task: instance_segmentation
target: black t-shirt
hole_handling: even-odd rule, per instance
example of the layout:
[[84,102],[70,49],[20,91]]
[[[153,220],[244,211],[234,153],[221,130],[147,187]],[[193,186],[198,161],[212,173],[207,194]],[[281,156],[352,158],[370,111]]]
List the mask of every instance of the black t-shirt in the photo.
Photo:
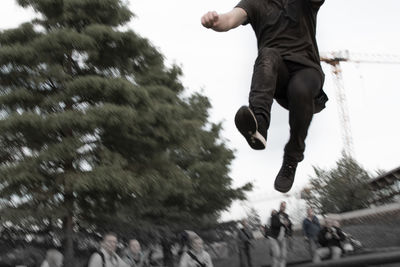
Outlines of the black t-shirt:
[[266,47],[277,49],[280,53],[284,60],[291,61],[315,68],[321,73],[322,82],[324,75],[321,68],[319,54],[315,36],[316,34],[316,22],[317,12],[325,0],[242,0],[235,6],[244,9],[247,14],[248,19],[244,24],[250,23],[256,35],[258,45],[258,49]]

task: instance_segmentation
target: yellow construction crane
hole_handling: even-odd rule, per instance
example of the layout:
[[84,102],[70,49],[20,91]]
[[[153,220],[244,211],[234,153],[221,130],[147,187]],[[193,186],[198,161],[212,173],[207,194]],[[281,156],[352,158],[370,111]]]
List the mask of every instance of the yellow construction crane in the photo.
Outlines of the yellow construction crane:
[[330,65],[331,67],[336,89],[336,97],[338,104],[338,110],[341,127],[342,140],[344,153],[348,156],[354,156],[354,151],[348,107],[345,91],[340,63],[343,62],[366,63],[393,64],[400,64],[400,55],[380,54],[351,53],[347,50],[344,51],[341,51],[325,53],[321,53],[320,60]]

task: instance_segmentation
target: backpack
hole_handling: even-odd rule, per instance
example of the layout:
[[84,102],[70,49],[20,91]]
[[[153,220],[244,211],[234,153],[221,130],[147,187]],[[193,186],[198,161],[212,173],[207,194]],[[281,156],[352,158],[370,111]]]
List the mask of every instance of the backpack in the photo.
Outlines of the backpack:
[[86,265],[83,266],[88,267],[89,267],[89,265],[91,257],[95,254],[99,254],[102,260],[102,267],[105,267],[106,262],[105,261],[105,257],[103,253],[104,252],[102,252],[99,250],[92,250],[92,253],[90,253],[90,256],[86,264]]
[[271,236],[272,233],[270,225],[266,224],[265,226],[264,224],[263,230],[263,234],[265,238],[269,238],[267,237]]

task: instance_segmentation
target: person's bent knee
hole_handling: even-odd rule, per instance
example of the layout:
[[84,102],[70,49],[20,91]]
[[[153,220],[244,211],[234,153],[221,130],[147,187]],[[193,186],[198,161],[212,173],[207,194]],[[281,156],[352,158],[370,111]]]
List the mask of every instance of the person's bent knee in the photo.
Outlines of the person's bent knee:
[[291,88],[290,87],[290,91],[288,91],[288,98],[290,99],[289,101],[293,99],[297,102],[308,103],[313,105],[314,101],[314,96],[311,89],[305,86],[298,85]]

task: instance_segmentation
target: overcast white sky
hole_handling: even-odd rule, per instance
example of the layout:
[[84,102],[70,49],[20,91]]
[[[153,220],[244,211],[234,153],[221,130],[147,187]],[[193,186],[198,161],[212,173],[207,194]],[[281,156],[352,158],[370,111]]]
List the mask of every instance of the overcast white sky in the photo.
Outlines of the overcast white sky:
[[[234,7],[239,0],[204,0],[200,1],[184,0],[129,0],[129,6],[136,16],[130,23],[129,27],[151,41],[164,55],[169,63],[176,63],[182,67],[184,74],[182,81],[189,92],[201,92],[210,98],[213,107],[211,111],[211,120],[215,122],[223,122],[223,134],[230,147],[236,150],[236,157],[231,167],[231,176],[236,187],[250,181],[255,184],[255,191],[249,194],[249,201],[245,203],[235,203],[229,211],[223,214],[222,220],[242,218],[249,207],[255,207],[264,221],[272,208],[277,208],[280,200],[287,199],[289,211],[294,213],[300,202],[293,198],[288,198],[273,190],[273,182],[280,167],[283,154],[283,148],[288,138],[288,112],[275,103],[272,110],[272,119],[267,142],[267,149],[263,151],[252,151],[233,125],[233,120],[236,110],[247,101],[253,66],[256,55],[256,42],[254,34],[250,26],[241,26],[227,33],[217,33],[202,27],[199,20],[202,14],[210,10],[225,12]],[[400,111],[400,88],[398,80],[400,72],[400,64],[381,64],[343,63],[342,67],[355,153],[355,158],[368,170],[372,172],[377,169],[390,170],[400,165],[399,117]],[[347,49],[351,52],[370,54],[400,54],[400,17],[398,13],[400,9],[400,0],[326,0],[319,13],[317,35],[320,51],[334,51]],[[309,133],[304,161],[299,165],[294,186],[291,192],[292,196],[307,184],[313,165],[325,168],[333,167],[336,161],[341,155],[342,145],[335,91],[329,66],[323,65],[327,77],[324,88],[330,99],[325,110],[314,117]],[[19,24],[32,18],[32,12],[24,10],[16,5],[14,0],[0,0],[0,29],[15,27]]]

